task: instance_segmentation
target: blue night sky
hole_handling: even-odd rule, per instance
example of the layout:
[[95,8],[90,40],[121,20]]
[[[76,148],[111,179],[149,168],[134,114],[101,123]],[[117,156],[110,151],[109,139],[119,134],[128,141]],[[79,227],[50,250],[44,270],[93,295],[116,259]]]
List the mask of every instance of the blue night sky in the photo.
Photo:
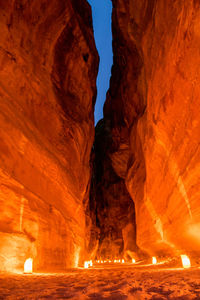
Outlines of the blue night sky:
[[111,22],[112,4],[111,0],[88,0],[88,1],[92,8],[93,21],[94,33],[96,45],[100,58],[99,72],[97,79],[97,97],[95,109],[95,125],[103,116],[103,105],[105,101],[106,97],[106,93],[109,87],[109,81],[111,73],[111,67],[113,63],[112,43]]

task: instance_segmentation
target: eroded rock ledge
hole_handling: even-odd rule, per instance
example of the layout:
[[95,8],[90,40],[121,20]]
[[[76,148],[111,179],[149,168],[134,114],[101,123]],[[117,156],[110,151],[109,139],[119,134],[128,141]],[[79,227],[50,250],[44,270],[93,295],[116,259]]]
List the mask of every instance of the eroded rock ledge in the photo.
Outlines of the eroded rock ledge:
[[88,190],[90,178],[90,153],[93,142],[94,131],[93,112],[96,93],[96,78],[98,66],[98,56],[94,42],[92,26],[91,10],[87,1],[73,0],[68,1],[46,0],[25,1],[19,0],[13,1],[1,1],[0,8],[0,160],[0,208],[0,260],[1,270],[9,270],[22,269],[25,258],[34,257],[34,270],[54,271],[77,265],[82,260],[84,255],[86,230],[85,223],[85,211],[88,200]]

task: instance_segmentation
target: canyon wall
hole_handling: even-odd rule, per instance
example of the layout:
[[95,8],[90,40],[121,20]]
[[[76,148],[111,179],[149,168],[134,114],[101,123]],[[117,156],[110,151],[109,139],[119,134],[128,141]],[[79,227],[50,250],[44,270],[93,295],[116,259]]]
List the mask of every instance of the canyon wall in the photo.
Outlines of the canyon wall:
[[136,216],[137,245],[150,255],[174,255],[182,252],[191,253],[198,253],[200,249],[200,208],[199,204],[200,164],[200,96],[200,1],[195,1],[136,0],[132,1],[118,0],[113,0],[113,40],[114,62],[110,84],[106,102],[104,106],[104,121],[108,123],[112,138],[111,144],[116,145],[109,157],[112,162],[112,166],[118,176],[124,179],[128,190],[135,204]]
[[20,0],[6,1],[0,0],[0,153],[0,270],[12,271],[17,270],[23,270],[23,264],[26,258],[33,257],[33,270],[50,271],[56,271],[76,266],[84,259],[86,244],[85,237],[87,233],[85,222],[85,213],[88,203],[88,194],[90,178],[90,155],[94,134],[93,112],[96,94],[96,78],[98,67],[98,55],[94,43],[90,5],[86,1],[74,0],[66,1],[48,0]]

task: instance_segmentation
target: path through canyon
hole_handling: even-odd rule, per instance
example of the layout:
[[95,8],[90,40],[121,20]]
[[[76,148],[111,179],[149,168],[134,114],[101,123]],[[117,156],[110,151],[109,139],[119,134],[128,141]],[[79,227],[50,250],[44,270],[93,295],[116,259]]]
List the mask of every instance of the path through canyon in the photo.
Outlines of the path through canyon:
[[95,267],[91,269],[72,269],[63,274],[43,274],[23,275],[11,274],[6,276],[0,274],[0,299],[14,300],[45,299],[101,300],[162,300],[166,299],[187,300],[200,300],[200,269],[196,268],[187,270],[179,269],[163,269],[159,267],[142,266],[138,267],[128,266],[107,266]]

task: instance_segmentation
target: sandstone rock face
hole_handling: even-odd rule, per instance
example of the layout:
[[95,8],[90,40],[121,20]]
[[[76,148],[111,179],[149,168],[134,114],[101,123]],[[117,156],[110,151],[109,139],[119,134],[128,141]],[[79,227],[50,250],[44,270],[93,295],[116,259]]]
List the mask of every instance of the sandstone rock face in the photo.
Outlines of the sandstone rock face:
[[137,245],[150,254],[167,255],[182,252],[200,252],[200,217],[199,194],[200,175],[199,171],[200,163],[200,101],[199,97],[200,91],[200,5],[199,1],[168,1],[162,0],[158,1],[134,0],[136,1],[113,0],[113,32],[114,64],[112,72],[111,85],[104,108],[104,115],[111,125],[112,144],[116,144],[115,153],[111,155],[112,165],[118,175],[125,180],[129,192],[135,204],[136,212]]
[[93,109],[96,93],[96,78],[98,66],[98,58],[93,37],[91,10],[87,2],[78,0],[62,1],[53,0],[49,1],[43,0],[28,1],[24,0],[6,1],[0,0],[0,7],[0,183],[0,270],[22,270],[25,259],[29,257],[33,258],[34,270],[53,271],[76,265],[83,259],[84,254],[86,230],[85,223],[85,210],[87,205],[90,176],[90,153],[94,137]]
[[[93,219],[93,228],[97,230],[92,241],[97,240],[98,247],[95,253],[97,258],[104,259],[116,259],[124,256],[125,257],[130,259],[133,253],[136,253],[137,249],[135,241],[136,240],[135,231],[135,213],[134,204],[127,190],[124,179],[119,176],[115,171],[115,165],[112,165],[111,157],[115,155],[115,145],[112,144],[112,139],[109,122],[103,119],[98,122],[98,123],[95,129],[95,140],[93,152],[94,152],[93,169],[93,173],[90,197],[90,210],[95,212],[96,219]],[[93,248],[95,249],[94,245],[93,243]]]

